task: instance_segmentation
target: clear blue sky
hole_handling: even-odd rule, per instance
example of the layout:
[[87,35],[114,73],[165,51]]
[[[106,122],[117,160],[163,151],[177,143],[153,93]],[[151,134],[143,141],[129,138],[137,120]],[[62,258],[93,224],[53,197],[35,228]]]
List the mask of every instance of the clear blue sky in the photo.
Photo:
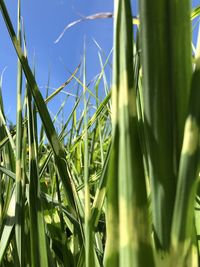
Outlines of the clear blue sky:
[[[67,24],[75,20],[79,19],[81,15],[85,16],[100,12],[113,12],[113,0],[25,0],[21,0],[22,4],[22,16],[24,21],[26,34],[29,62],[31,63],[35,53],[36,69],[36,76],[38,84],[44,94],[47,81],[49,69],[51,70],[51,79],[50,86],[57,89],[69,76],[68,70],[73,71],[80,61],[83,51],[83,45],[84,35],[86,38],[87,60],[87,81],[90,81],[94,76],[100,72],[100,66],[98,58],[98,49],[94,43],[93,38],[97,41],[104,51],[107,56],[112,48],[112,40],[113,34],[112,23],[112,19],[106,19],[91,21],[85,21],[69,29],[57,45],[54,42]],[[1,15],[0,16],[0,74],[5,67],[7,67],[3,80],[3,93],[7,116],[15,122],[16,102],[16,56]],[[16,27],[17,0],[5,0],[6,4],[8,8],[11,18]],[[57,97],[57,104],[61,104],[61,97]],[[193,0],[193,5],[199,4],[199,0]],[[134,14],[136,14],[137,7],[134,4]],[[54,110],[55,100],[50,107]],[[72,92],[68,86],[65,90]],[[137,1],[131,1],[134,3]]]
[[[80,18],[81,15],[85,16],[100,12],[113,12],[113,0],[33,0],[22,0],[22,15],[24,20],[28,51],[29,62],[31,63],[35,53],[36,67],[36,76],[38,84],[41,88],[41,92],[45,92],[45,86],[47,82],[49,68],[51,71],[51,81],[50,86],[57,88],[70,76],[68,70],[73,71],[80,62],[83,51],[83,45],[84,35],[86,38],[87,60],[87,81],[91,79],[100,71],[100,67],[98,57],[98,49],[94,43],[93,38],[97,41],[107,55],[112,47],[112,19],[90,21],[86,21],[75,26],[67,31],[59,43],[55,44],[54,42],[65,26],[71,22]],[[15,121],[16,99],[16,55],[11,43],[5,26],[1,15],[0,18],[0,74],[6,65],[3,81],[3,92],[4,100],[8,117]],[[16,26],[17,1],[9,0],[5,1],[14,25]],[[57,97],[57,101],[61,101],[61,97]]]

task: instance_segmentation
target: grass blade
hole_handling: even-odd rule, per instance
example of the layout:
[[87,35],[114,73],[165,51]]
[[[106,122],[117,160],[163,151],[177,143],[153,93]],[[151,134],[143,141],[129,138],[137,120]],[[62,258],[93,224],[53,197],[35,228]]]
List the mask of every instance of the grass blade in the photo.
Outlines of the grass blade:
[[46,242],[45,228],[43,214],[40,197],[40,192],[39,175],[37,167],[36,147],[34,123],[33,118],[32,109],[32,104],[30,92],[28,92],[27,103],[28,101],[28,114],[29,148],[29,179],[30,183],[29,188],[29,201],[30,223],[31,245],[31,261],[33,267],[48,267],[48,260]]
[[143,83],[145,136],[149,155],[149,169],[151,184],[152,195],[153,223],[156,245],[158,249],[168,250],[170,246],[170,237],[176,190],[178,167],[183,137],[184,124],[186,118],[192,68],[191,61],[190,19],[190,0],[179,1],[170,1],[166,0],[156,1],[150,1],[140,0],[140,7],[141,44],[142,48],[142,61],[144,84]]
[[33,96],[38,110],[45,129],[46,135],[52,147],[59,174],[62,180],[63,185],[68,203],[69,206],[75,214],[75,207],[74,203],[73,192],[70,179],[68,175],[66,163],[66,155],[62,145],[59,140],[57,135],[49,113],[42,96],[39,90],[33,74],[30,68],[26,57],[25,57],[17,39],[15,32],[4,2],[5,1],[1,0],[0,5],[1,11],[11,38],[13,44],[17,54],[20,61],[29,86],[31,92]]
[[136,109],[136,101],[133,76],[133,44],[132,21],[130,1],[121,0],[123,1],[115,1],[115,13],[114,54],[113,67],[112,110],[113,142],[109,167],[108,190],[107,225],[107,236],[105,266],[125,266],[129,267],[134,266],[154,266],[153,256],[150,239],[150,228],[148,224],[148,212],[146,188],[143,163],[138,133],[138,129]]
[[200,110],[199,106],[200,92],[199,88],[200,80],[200,60],[198,57],[196,68],[193,74],[191,89],[188,115],[185,124],[184,137],[181,154],[179,169],[177,189],[176,199],[174,211],[171,239],[172,239],[172,245],[177,261],[176,266],[183,266],[184,262],[188,262],[189,266],[198,266],[197,243],[195,235],[194,212],[194,205],[197,187],[197,183],[199,156],[200,155],[199,148],[200,124]]

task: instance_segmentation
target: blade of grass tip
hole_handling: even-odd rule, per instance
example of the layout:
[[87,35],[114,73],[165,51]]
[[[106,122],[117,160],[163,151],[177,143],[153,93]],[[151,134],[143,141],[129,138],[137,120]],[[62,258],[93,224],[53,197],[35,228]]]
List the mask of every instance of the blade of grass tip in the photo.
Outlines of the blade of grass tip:
[[48,260],[46,242],[45,226],[44,221],[42,208],[41,204],[40,193],[40,187],[39,176],[37,166],[36,149],[36,145],[35,138],[33,117],[32,110],[32,104],[30,92],[28,89],[27,103],[28,107],[28,129],[29,151],[29,183],[30,181],[29,190],[29,203],[30,223],[31,245],[31,261],[33,267],[48,267]]
[[[96,111],[89,120],[87,124],[87,129],[89,129],[96,121],[98,117],[106,107],[106,106],[108,103],[111,97],[111,92],[109,92],[109,93],[104,99],[101,103]],[[70,150],[72,151],[76,146],[79,142],[78,141],[84,138],[85,132],[85,128],[82,132],[76,139]]]
[[196,57],[196,63],[194,72],[192,78],[189,107],[187,118],[185,123],[184,136],[181,154],[178,177],[176,200],[175,204],[171,237],[172,241],[172,247],[175,253],[174,257],[177,261],[176,266],[183,266],[184,262],[188,261],[188,257],[190,262],[188,264],[191,266],[198,266],[197,241],[195,235],[194,212],[194,205],[198,181],[198,167],[200,151],[199,148],[200,124],[200,109],[199,104],[200,92],[199,88],[200,78],[200,34],[198,37],[198,45]]
[[51,96],[46,97],[45,102],[46,104],[52,99],[61,91],[71,82],[80,68],[81,64],[80,62],[79,64],[72,74],[71,75],[69,79],[65,82],[50,95]]
[[[17,109],[16,130],[16,192],[16,200],[15,217],[16,221],[15,228],[16,243],[19,260],[20,264],[23,265],[23,259],[24,259],[23,255],[22,244],[23,224],[24,219],[22,214],[24,210],[23,206],[22,187],[22,160],[21,162],[22,156],[22,105],[21,101],[22,93],[22,68],[20,62],[18,58],[18,66],[17,87]],[[21,21],[20,23],[21,17],[21,4],[20,0],[18,0],[18,23],[17,21],[18,29],[18,39],[20,46],[21,44]]]
[[184,124],[186,116],[191,78],[191,51],[190,28],[190,15],[189,0],[180,1],[170,1],[165,0],[157,1],[155,0],[151,1],[140,0],[140,18],[142,58],[143,78],[144,119],[145,135],[149,157],[149,170],[151,183],[153,223],[155,242],[158,249],[165,250],[169,250],[172,221],[176,190],[178,166],[183,136]]
[[[95,85],[96,95],[97,97],[95,98],[99,99],[98,93],[99,85],[101,81],[102,77],[103,78],[104,84],[106,87],[105,80],[105,68],[107,65],[109,61],[109,59],[112,51],[112,49],[110,53],[106,59],[106,61],[104,65],[102,65],[101,70],[101,74],[100,72],[99,76]],[[102,164],[103,166],[104,158],[102,142],[102,134],[101,130],[102,132],[101,120],[98,118],[97,120],[98,126],[97,128],[99,132],[99,137],[101,152],[101,158]],[[96,101],[96,107],[98,110],[99,105],[99,101]],[[100,53],[98,53],[100,62],[101,65],[102,63]],[[106,94],[107,96],[107,91]],[[105,89],[106,91],[106,88]],[[108,104],[109,106],[109,103]]]
[[47,108],[38,87],[32,72],[29,66],[27,58],[24,55],[18,41],[11,21],[5,4],[3,0],[0,0],[0,5],[1,11],[13,44],[19,59],[20,59],[21,64],[29,86],[31,92],[33,96],[43,124],[45,128],[46,135],[49,141],[53,151],[55,159],[62,182],[66,198],[69,206],[73,213],[75,214],[75,207],[71,182],[68,176],[67,167],[67,163],[65,157],[66,156],[65,151],[62,145],[59,140],[57,135],[53,124]]
[[89,158],[88,151],[88,138],[87,121],[88,105],[86,97],[86,59],[85,40],[84,43],[84,48],[83,69],[83,80],[84,100],[84,127],[85,131],[84,140],[84,188],[85,196],[84,194],[85,202],[85,216],[84,220],[85,224],[85,253],[85,261],[86,267],[91,267],[95,266],[94,263],[94,256],[93,239],[91,230],[90,225],[91,208],[90,207],[90,198],[89,177],[89,169],[88,162]]
[[116,266],[125,266],[129,267],[134,266],[154,266],[154,261],[151,243],[151,234],[148,215],[148,206],[144,170],[141,150],[138,133],[138,126],[136,110],[136,101],[133,76],[133,44],[132,21],[130,1],[123,0],[115,2],[114,8],[115,12],[114,23],[114,48],[113,63],[112,112],[112,123],[113,131],[112,135],[113,141],[111,155],[108,172],[108,182],[107,225],[107,252],[105,262],[105,267]]
[[[105,69],[107,65],[109,62],[110,57],[112,53],[112,50],[111,50],[107,58],[106,59],[105,63],[103,65],[100,53],[98,52],[99,59],[101,67],[101,71],[99,75],[98,74],[98,78],[95,84],[95,88],[97,89],[98,88],[102,78],[104,77],[105,79]],[[98,99],[100,98],[96,97],[96,101],[100,100]],[[106,96],[108,92],[109,91],[106,91]]]
[[[53,123],[54,123],[58,121],[59,121],[59,116],[60,114],[63,110],[69,97],[68,95],[67,95],[64,100],[60,106],[58,110],[54,116],[53,121],[52,119]],[[61,132],[63,128],[62,122],[58,122],[61,124]]]
[[[96,132],[97,131],[98,131],[99,139],[101,150],[100,149],[101,153],[101,160],[103,165],[104,157],[102,147],[102,142],[101,129],[102,129],[101,125],[101,121],[98,117],[96,123],[94,136],[95,138]],[[95,84],[96,98],[96,107],[98,110],[99,102],[99,85],[101,81],[104,71],[104,67],[101,71]]]
[[[102,56],[105,58],[107,58],[106,53],[104,51],[95,39],[93,37],[93,40],[95,44],[99,50],[100,51],[97,53],[102,52],[100,53],[102,58]],[[108,63],[109,66],[111,70],[112,68],[112,64],[109,60]],[[109,55],[111,55],[113,51],[113,49],[111,49]],[[102,61],[103,63],[103,60]]]
[[[105,95],[108,95],[109,92],[107,78],[106,79],[105,70],[103,73],[103,80],[105,92]],[[100,53],[98,53],[99,57],[100,65],[103,70],[103,63],[102,58]],[[112,49],[109,55],[109,58],[112,52]],[[109,107],[110,109],[111,105],[109,102]],[[109,60],[108,61],[109,63]]]

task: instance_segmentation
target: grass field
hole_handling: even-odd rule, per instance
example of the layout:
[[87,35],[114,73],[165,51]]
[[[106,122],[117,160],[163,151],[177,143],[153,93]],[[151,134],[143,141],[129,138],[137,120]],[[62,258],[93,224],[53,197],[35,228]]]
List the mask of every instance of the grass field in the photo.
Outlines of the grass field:
[[[130,0],[114,0],[114,31],[113,52],[104,61],[99,52],[100,63],[102,68],[92,89],[86,82],[86,53],[84,49],[82,61],[70,78],[51,95],[47,91],[46,98],[42,96],[27,57],[25,33],[21,25],[21,15],[20,0],[18,0],[18,11],[17,32],[15,32],[4,0],[0,0],[0,9],[18,59],[17,98],[17,123],[11,130],[6,117],[2,94],[2,78],[0,85],[0,266],[5,267],[27,266],[32,267],[95,267],[103,266],[108,267],[198,267],[200,256],[199,238],[200,230],[199,158],[200,96],[200,42],[192,49],[191,22],[200,15],[200,6],[191,9],[190,0],[161,0],[139,0],[139,18],[132,18]],[[63,102],[54,118],[50,116],[47,103],[55,100],[60,91],[72,81],[76,81],[76,94],[74,106],[66,120],[62,120],[62,111],[70,96]],[[113,55],[111,89],[104,69]],[[104,84],[104,93],[100,92],[100,84]],[[24,86],[23,79],[27,80]],[[57,122],[60,126],[58,131]]]

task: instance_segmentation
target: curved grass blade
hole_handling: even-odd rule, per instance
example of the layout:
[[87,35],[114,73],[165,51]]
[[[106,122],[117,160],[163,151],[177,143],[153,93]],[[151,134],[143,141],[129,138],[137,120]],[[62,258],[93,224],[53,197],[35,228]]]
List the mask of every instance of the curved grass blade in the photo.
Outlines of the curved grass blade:
[[65,151],[57,135],[53,124],[47,108],[42,96],[39,90],[33,74],[30,68],[26,57],[25,57],[17,39],[16,35],[5,4],[3,0],[0,0],[0,5],[1,11],[11,38],[13,44],[17,54],[20,61],[29,86],[29,90],[30,90],[33,96],[43,124],[45,129],[46,135],[49,141],[51,146],[54,153],[55,160],[58,170],[60,177],[61,177],[63,186],[68,203],[69,207],[71,208],[73,213],[75,214],[75,207],[72,188],[70,179],[68,175],[67,168],[66,156]]
[[[98,13],[87,16],[72,22],[67,25],[59,36],[55,41],[54,43],[58,43],[61,39],[67,30],[72,27],[79,23],[83,22],[83,21],[87,20],[102,19],[113,18],[113,13],[107,12],[103,12],[105,13]],[[138,25],[139,23],[139,19],[137,17],[133,17],[132,20],[133,24]]]

